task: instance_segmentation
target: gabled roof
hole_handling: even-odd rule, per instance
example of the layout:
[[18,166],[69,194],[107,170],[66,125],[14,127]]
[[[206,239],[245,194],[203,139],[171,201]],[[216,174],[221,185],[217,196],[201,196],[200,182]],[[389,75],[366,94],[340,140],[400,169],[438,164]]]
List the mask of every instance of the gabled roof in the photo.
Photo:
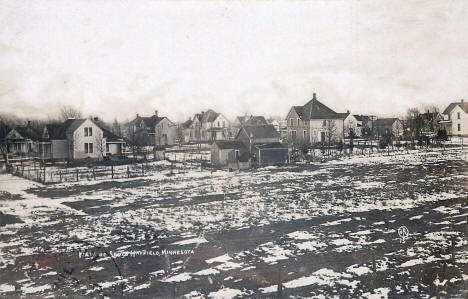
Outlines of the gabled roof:
[[376,120],[375,121],[374,125],[377,127],[388,127],[392,126],[395,121],[399,121],[399,119],[397,118],[380,118]]
[[113,133],[107,129],[101,126],[98,127],[103,131],[103,137],[106,138],[106,142],[124,142],[122,137],[120,137]]
[[203,114],[201,118],[201,122],[203,123],[212,122],[216,120],[216,119],[220,114],[211,109],[210,109],[203,113]]
[[74,131],[82,124],[87,120],[85,119],[67,119],[67,120],[56,128],[55,129],[52,136],[50,136],[50,139],[65,139],[67,138],[66,134],[69,132],[73,132]]
[[215,141],[214,143],[218,148],[223,149],[241,149],[245,147],[243,143],[239,141]]
[[237,117],[237,119],[241,125],[267,125],[268,123],[264,116],[256,116],[250,115],[252,116],[241,116]]
[[14,128],[16,132],[18,132],[23,138],[32,140],[37,141],[41,139],[41,133],[36,129],[31,126],[32,125],[26,124],[28,125],[21,126],[17,126]]
[[45,129],[49,135],[49,136],[53,136],[53,135],[55,131],[56,130],[62,125],[60,124],[46,124],[45,127]]
[[357,121],[366,122],[370,121],[370,117],[366,115],[353,115],[356,119]]
[[137,116],[136,118],[129,122],[129,124],[138,124],[141,122],[143,122],[145,126],[150,128],[150,131],[154,131],[154,127],[160,122],[167,117],[162,117],[155,115],[154,115],[147,117]]
[[144,122],[147,127],[152,127],[156,126],[159,122],[163,120],[165,117],[154,116],[154,115],[150,117],[142,117],[143,122]]
[[337,115],[338,115],[340,119],[345,119],[351,114],[348,112],[344,113],[337,113]]
[[187,120],[186,122],[182,123],[182,127],[185,129],[190,127],[193,122],[191,119]]
[[339,114],[334,111],[316,99],[316,96],[314,92],[313,98],[309,101],[303,106],[293,106],[293,108],[302,120],[321,119],[336,119],[340,118]]
[[468,103],[463,101],[461,102],[457,102],[449,104],[449,105],[443,112],[443,114],[447,114],[451,113],[452,110],[457,106],[458,106],[466,113],[468,113]]
[[243,126],[242,129],[238,132],[242,131],[243,128],[249,137],[253,137],[254,139],[265,138],[279,138],[280,134],[278,133],[273,125],[261,125],[257,126]]

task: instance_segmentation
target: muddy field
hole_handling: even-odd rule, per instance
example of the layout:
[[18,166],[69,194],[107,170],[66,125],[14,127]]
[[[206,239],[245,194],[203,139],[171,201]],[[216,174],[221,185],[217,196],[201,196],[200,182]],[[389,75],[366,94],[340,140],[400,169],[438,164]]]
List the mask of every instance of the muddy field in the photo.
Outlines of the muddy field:
[[[327,162],[235,172],[201,170],[195,166],[188,166],[170,176],[166,170],[141,178],[43,185],[5,174],[0,176],[0,295],[7,298],[25,296],[55,297],[59,296],[88,297],[185,297],[189,298],[276,297],[292,298],[369,297],[381,298],[442,296],[466,298],[468,290],[468,183],[468,153],[457,150],[445,151],[416,151],[389,156],[382,153],[371,157],[360,156]],[[408,229],[409,235],[402,238],[397,231],[402,225]]]

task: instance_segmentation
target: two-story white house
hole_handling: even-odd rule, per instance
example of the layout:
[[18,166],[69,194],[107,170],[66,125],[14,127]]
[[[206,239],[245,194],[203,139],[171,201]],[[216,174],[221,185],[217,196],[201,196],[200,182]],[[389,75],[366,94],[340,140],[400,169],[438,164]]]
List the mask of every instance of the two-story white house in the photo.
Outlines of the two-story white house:
[[168,117],[158,115],[157,109],[153,115],[148,117],[143,117],[137,114],[136,118],[128,123],[128,132],[127,134],[130,140],[137,138],[145,145],[150,146],[163,146],[176,144],[177,140],[177,125],[170,121]]
[[443,123],[447,131],[447,135],[453,135],[468,136],[468,104],[463,99],[459,102],[451,103],[442,113],[444,120],[440,123]]
[[210,109],[194,115],[193,119],[190,119],[184,123],[183,123],[182,127],[184,140],[186,142],[207,142],[219,140],[225,140],[229,139],[229,131],[230,123],[226,117],[222,114],[214,111]]
[[105,156],[114,154],[115,155],[122,154],[122,149],[125,143],[121,137],[117,136],[105,128],[101,127],[95,122],[89,119],[69,119],[58,125],[45,125],[40,146],[40,153],[43,158],[57,160],[76,160],[89,158],[94,159],[101,159]]
[[312,99],[302,106],[292,106],[286,117],[287,125],[287,139],[290,144],[293,143],[309,143],[311,144],[329,142],[340,142],[343,138],[343,133],[344,125],[343,116],[337,113],[319,101],[317,100],[315,92]]

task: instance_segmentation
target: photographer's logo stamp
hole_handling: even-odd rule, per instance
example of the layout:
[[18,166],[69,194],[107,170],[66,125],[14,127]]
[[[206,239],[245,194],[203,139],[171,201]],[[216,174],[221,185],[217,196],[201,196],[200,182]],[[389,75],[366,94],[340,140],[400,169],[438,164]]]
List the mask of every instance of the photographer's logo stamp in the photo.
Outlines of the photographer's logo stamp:
[[409,235],[409,231],[407,227],[406,226],[402,226],[398,228],[398,234],[400,238],[400,242],[404,244]]

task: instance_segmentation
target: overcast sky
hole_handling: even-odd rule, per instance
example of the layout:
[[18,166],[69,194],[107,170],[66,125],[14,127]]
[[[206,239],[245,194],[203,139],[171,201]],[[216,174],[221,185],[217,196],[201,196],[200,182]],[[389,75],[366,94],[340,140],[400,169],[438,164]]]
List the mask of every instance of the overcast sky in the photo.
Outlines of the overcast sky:
[[24,117],[52,117],[64,103],[79,107],[86,114],[98,115],[107,120],[132,118],[136,114],[151,115],[156,109],[174,121],[181,121],[201,110],[213,109],[231,118],[246,113],[285,116],[291,105],[303,105],[316,92],[319,100],[338,112],[369,113],[380,115],[404,114],[408,107],[424,104],[437,104],[442,109],[449,102],[468,98],[468,1],[347,1],[246,2],[242,1],[168,2],[146,1],[13,1],[1,0],[0,8],[0,111]]

